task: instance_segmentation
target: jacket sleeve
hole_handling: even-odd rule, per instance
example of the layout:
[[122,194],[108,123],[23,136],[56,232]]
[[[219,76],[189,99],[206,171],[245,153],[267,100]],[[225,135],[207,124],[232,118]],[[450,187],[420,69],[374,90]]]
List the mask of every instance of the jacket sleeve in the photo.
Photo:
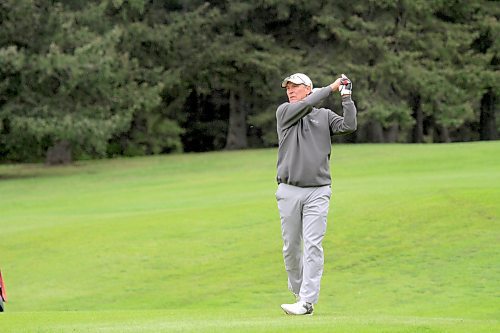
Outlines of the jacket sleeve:
[[294,103],[284,103],[279,106],[277,110],[276,115],[278,127],[284,130],[290,127],[296,123],[302,118],[311,112],[313,107],[321,101],[329,96],[331,92],[331,88],[328,86],[315,91],[317,92],[312,93],[302,100]]
[[332,134],[346,134],[354,132],[357,128],[357,121],[356,117],[357,111],[356,107],[350,96],[342,101],[342,105],[344,117],[338,115],[332,111],[329,112],[329,121]]

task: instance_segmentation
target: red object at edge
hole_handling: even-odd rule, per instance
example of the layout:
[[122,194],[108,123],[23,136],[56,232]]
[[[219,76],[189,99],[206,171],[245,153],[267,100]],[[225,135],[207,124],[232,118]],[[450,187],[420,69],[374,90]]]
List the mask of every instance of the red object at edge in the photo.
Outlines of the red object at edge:
[[0,286],[1,296],[4,302],[7,302],[7,298],[6,294],[5,285],[2,277],[1,270],[0,272]]

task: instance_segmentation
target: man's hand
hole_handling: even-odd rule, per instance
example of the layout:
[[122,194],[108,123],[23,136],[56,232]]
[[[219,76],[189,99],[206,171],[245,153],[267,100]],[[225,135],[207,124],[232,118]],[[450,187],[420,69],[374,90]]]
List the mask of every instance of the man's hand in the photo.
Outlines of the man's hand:
[[340,79],[340,84],[338,88],[338,89],[340,92],[341,96],[345,96],[353,94],[352,93],[352,82],[348,79],[346,75],[342,74],[341,78]]
[[341,77],[331,84],[330,85],[330,89],[331,87],[332,91],[336,91],[338,90],[340,92],[341,96],[350,96],[352,92],[352,83],[347,77],[345,74],[342,74]]
[[330,89],[331,87],[332,91],[336,91],[339,90],[339,86],[340,88],[342,78],[338,78],[336,81],[331,84],[330,85]]

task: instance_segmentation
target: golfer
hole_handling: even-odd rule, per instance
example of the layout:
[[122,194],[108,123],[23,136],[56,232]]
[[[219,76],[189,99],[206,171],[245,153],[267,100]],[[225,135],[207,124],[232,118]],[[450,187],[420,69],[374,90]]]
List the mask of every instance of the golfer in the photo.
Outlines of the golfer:
[[[276,196],[280,216],[283,242],[283,254],[285,266],[288,276],[288,288],[296,296],[296,303],[280,305],[285,313],[293,315],[305,315],[313,313],[313,307],[318,301],[324,262],[322,243],[326,230],[328,209],[331,195],[331,179],[329,165],[332,134],[344,134],[354,132],[357,126],[355,105],[351,98],[352,82],[344,75],[328,86],[313,90],[312,80],[305,74],[297,73],[283,79],[282,86],[286,91],[288,102],[281,104],[276,111],[277,131],[279,142],[277,169],[277,179],[278,185]],[[315,106],[338,90],[341,94],[343,113],[343,117],[326,108],[319,108]]]

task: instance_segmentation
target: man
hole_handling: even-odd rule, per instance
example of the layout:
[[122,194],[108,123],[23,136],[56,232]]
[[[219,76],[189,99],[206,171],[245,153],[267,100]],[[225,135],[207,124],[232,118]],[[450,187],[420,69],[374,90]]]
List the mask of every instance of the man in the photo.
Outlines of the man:
[[[322,241],[326,231],[327,217],[331,192],[331,179],[329,167],[331,148],[331,134],[353,133],[356,129],[356,108],[351,98],[352,83],[344,74],[327,87],[313,90],[313,83],[306,74],[296,73],[284,79],[281,86],[286,89],[289,102],[281,104],[277,109],[277,130],[279,142],[277,170],[278,187],[276,197],[280,214],[283,243],[283,255],[288,278],[288,286],[296,298],[296,303],[280,305],[285,313],[293,315],[313,314],[313,306],[318,301],[324,262]],[[343,118],[327,108],[316,108],[315,105],[338,90],[342,96]]]

